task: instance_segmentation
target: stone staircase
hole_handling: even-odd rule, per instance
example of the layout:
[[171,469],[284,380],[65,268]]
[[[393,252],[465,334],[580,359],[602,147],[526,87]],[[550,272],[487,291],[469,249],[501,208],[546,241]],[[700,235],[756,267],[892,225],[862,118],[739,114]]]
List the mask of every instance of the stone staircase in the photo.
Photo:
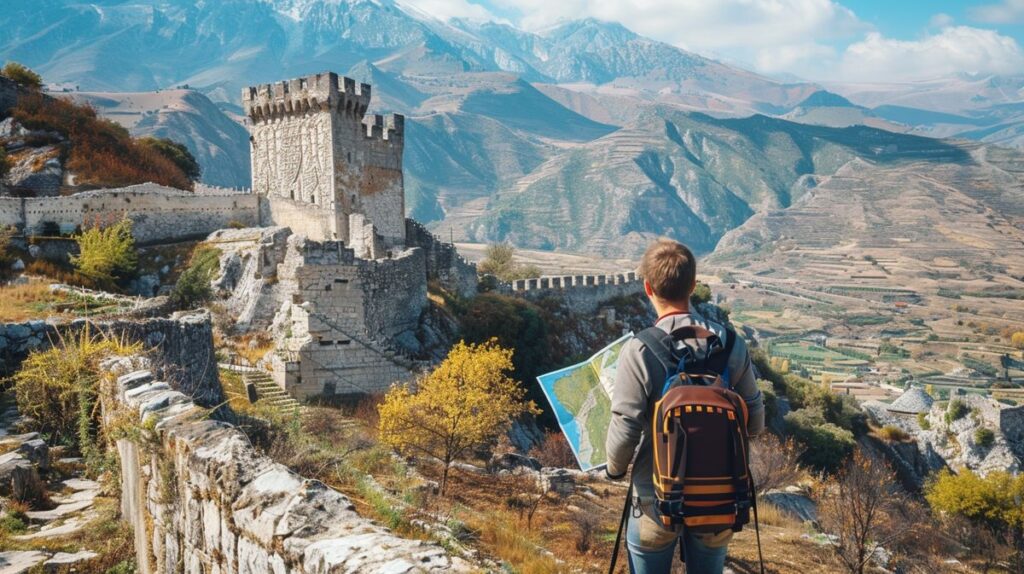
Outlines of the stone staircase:
[[297,412],[301,413],[305,410],[302,404],[283,390],[275,383],[270,374],[260,370],[242,371],[243,382],[247,384],[251,383],[256,387],[258,400],[271,404],[282,412]]

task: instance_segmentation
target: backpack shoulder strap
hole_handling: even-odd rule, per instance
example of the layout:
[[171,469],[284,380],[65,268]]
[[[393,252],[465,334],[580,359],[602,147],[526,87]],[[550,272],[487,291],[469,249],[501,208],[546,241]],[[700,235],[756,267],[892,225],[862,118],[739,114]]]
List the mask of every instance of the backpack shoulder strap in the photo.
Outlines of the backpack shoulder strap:
[[[707,362],[708,368],[717,373],[725,378],[728,370],[728,363],[735,345],[737,334],[729,325],[724,326],[724,345],[721,350],[708,357]],[[725,383],[729,384],[728,379]]]
[[675,355],[672,335],[657,327],[650,327],[640,332],[636,336],[656,358],[663,368],[666,376],[674,372],[677,366],[677,360]]

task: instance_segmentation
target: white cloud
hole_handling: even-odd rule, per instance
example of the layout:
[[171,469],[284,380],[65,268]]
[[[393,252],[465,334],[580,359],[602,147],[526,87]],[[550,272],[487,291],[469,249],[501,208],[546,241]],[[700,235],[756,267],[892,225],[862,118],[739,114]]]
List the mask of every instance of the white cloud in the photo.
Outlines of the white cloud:
[[969,11],[970,16],[979,21],[991,23],[1018,23],[1024,21],[1024,0],[1003,0],[1002,2],[984,5],[973,8]]
[[[996,31],[967,26],[955,26],[952,16],[939,12],[926,23],[926,35],[909,41],[884,37],[837,0],[405,0],[399,0],[437,18],[465,17],[484,20],[495,19],[495,11],[525,29],[538,30],[569,20],[588,17],[617,22],[642,35],[769,74],[791,73],[813,80],[860,81],[900,81],[940,77],[958,73],[1024,73],[1024,53],[1015,40]],[[971,16],[996,21],[1024,20],[1024,0],[1005,0],[972,10]]]
[[799,74],[813,73],[821,62],[834,62],[837,56],[835,48],[831,46],[810,42],[803,44],[793,44],[776,47],[769,47],[759,50],[753,63],[756,69],[763,73],[776,74],[785,72]]
[[[965,26],[952,26],[915,41],[901,41],[887,38],[878,33],[869,33],[865,39],[847,47],[832,74],[832,79],[851,81],[892,81],[930,79],[960,73],[985,74],[1007,74],[1024,72],[1024,53],[1015,40],[994,31]],[[825,77],[829,76],[828,70],[822,70]]]
[[567,19],[573,19],[587,16],[620,23],[640,34],[694,50],[713,51],[746,48],[774,47],[849,36],[867,29],[850,10],[832,0],[621,0],[612,2],[607,0],[493,0],[494,5],[521,14],[521,26],[530,29],[539,29]]
[[951,15],[944,13],[937,13],[930,18],[929,23],[929,28],[940,29],[954,25],[954,20]]

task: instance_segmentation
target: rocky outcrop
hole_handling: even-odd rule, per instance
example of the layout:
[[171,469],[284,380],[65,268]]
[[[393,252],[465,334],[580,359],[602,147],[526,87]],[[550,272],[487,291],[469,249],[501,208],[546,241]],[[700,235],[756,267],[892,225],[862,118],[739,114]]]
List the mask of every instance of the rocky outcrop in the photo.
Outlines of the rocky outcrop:
[[22,194],[37,197],[52,197],[58,195],[64,178],[64,171],[61,159],[61,151],[57,146],[49,145],[10,154],[12,164],[8,173],[5,177],[5,186]]
[[216,231],[207,238],[206,242],[221,251],[218,276],[212,281],[212,287],[230,317],[235,318],[235,325],[241,331],[268,328],[281,304],[283,295],[277,281],[277,267],[285,258],[286,241],[291,232],[288,228],[280,227],[229,229]]
[[[920,490],[930,473],[947,467],[954,469],[968,468],[983,475],[995,469],[1018,473],[1024,466],[1024,407],[1010,407],[990,398],[974,394],[955,395],[948,403],[936,403],[922,413],[925,429],[917,416],[893,411],[892,406],[875,401],[864,402],[863,409],[878,426],[895,426],[907,433],[914,440],[893,442],[873,440],[865,446],[890,458],[904,484]],[[980,444],[979,439],[984,429],[992,432],[991,444]],[[954,408],[956,402],[963,406]]]
[[449,555],[438,544],[399,538],[384,528],[358,515],[348,498],[315,480],[305,479],[257,452],[241,431],[224,422],[212,420],[187,397],[155,378],[146,359],[124,358],[105,362],[109,389],[104,398],[104,420],[146,420],[139,438],[118,440],[117,447],[121,468],[123,516],[133,525],[140,574],[171,572],[244,572],[263,574],[288,572],[312,574],[343,572],[378,573],[446,572],[470,571],[470,565]]

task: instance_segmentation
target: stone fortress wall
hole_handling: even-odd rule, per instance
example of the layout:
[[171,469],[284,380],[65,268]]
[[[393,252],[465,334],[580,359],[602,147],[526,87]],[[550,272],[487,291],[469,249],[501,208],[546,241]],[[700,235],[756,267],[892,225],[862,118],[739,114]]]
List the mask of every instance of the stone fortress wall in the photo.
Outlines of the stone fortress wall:
[[518,280],[503,284],[498,290],[503,293],[535,300],[547,297],[560,297],[572,308],[582,312],[594,312],[603,304],[615,298],[637,295],[643,293],[643,282],[636,272],[628,272],[623,274],[602,275],[547,276],[531,279]]
[[0,197],[0,225],[14,226],[26,235],[43,234],[49,225],[55,224],[65,233],[94,222],[109,223],[126,214],[133,222],[133,234],[139,243],[151,243],[203,237],[216,230],[235,225],[252,226],[258,224],[259,198],[252,194],[241,192],[213,192],[196,194],[150,183],[121,188],[92,191],[60,197],[26,198]]
[[423,250],[426,261],[428,279],[435,280],[450,291],[466,298],[471,297],[477,293],[478,278],[476,267],[461,256],[453,244],[441,241],[421,224],[413,219],[406,219],[406,240],[408,245],[418,247]]
[[353,572],[471,572],[470,564],[449,556],[439,544],[401,538],[358,514],[348,498],[318,481],[304,478],[256,451],[242,431],[227,423],[212,419],[188,397],[162,382],[145,359],[135,357],[107,360],[102,402],[105,425],[127,420],[156,421],[152,432],[143,431],[144,436],[123,438],[117,441],[121,486],[121,512],[133,528],[139,574],[219,572],[245,572],[250,574]]
[[404,200],[402,161],[404,138],[404,119],[402,115],[364,117],[371,98],[371,87],[330,72],[247,88],[241,95],[251,137],[253,189],[266,200],[262,207],[262,220],[285,226],[316,240],[343,240],[361,256],[377,257],[375,239],[383,249],[403,246],[405,241]]

